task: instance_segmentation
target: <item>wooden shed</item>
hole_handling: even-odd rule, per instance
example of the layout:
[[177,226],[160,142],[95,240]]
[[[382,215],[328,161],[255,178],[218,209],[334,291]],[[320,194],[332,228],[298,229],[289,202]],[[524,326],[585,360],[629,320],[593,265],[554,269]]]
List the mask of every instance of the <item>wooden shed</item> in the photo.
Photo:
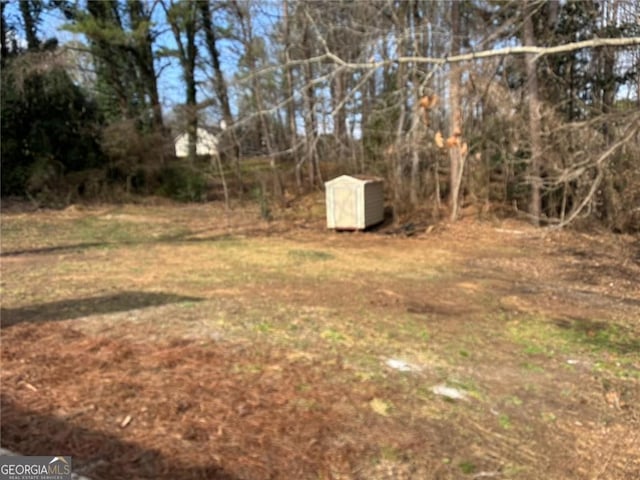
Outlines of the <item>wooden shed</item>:
[[384,200],[383,183],[381,179],[376,177],[343,175],[326,182],[325,183],[327,222],[327,228],[342,230],[363,230],[371,226],[382,222],[384,218]]

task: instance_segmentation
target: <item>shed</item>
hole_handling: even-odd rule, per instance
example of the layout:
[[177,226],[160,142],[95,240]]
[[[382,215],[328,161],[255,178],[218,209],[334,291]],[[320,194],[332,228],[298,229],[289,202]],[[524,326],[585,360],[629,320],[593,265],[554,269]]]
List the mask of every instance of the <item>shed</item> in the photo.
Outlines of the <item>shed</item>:
[[[197,128],[196,139],[196,152],[197,156],[214,155],[218,153],[218,138],[212,133],[203,128]],[[174,141],[176,158],[188,158],[189,136],[187,132],[184,132],[176,137]]]
[[384,201],[383,182],[381,178],[366,176],[355,176],[343,175],[326,182],[325,183],[327,222],[327,228],[349,230],[363,230],[384,220]]

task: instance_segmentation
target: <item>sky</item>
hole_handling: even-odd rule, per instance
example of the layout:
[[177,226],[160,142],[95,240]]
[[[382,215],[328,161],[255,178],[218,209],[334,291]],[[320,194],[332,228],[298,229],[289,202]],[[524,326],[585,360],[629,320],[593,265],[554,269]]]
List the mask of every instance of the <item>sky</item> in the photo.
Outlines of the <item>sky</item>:
[[[170,112],[174,106],[183,103],[185,96],[181,69],[176,59],[163,58],[156,61],[156,68],[159,73],[158,86],[165,113]],[[55,37],[61,46],[70,43],[86,43],[83,35],[70,32],[63,27],[68,22],[59,10],[43,10],[41,20],[38,31],[39,37],[44,40]],[[26,47],[26,43],[19,9],[18,2],[8,2],[5,12],[8,23],[18,27],[16,34],[20,47]],[[168,48],[175,48],[175,41],[171,32],[166,28],[161,28],[159,24],[162,20],[163,13],[158,6],[154,14],[155,20],[159,34],[156,45]],[[224,51],[222,60],[226,65],[225,71],[229,72],[234,71],[231,67],[232,63]],[[206,81],[201,75],[200,82]]]
[[[156,70],[159,75],[158,82],[158,87],[163,107],[165,118],[170,118],[173,107],[184,103],[185,94],[181,68],[176,58],[165,58],[156,59]],[[61,12],[55,9],[43,11],[38,35],[43,39],[56,37],[61,45],[71,42],[85,42],[82,35],[72,33],[64,29],[66,21]],[[257,4],[260,12],[254,15],[255,23],[254,28],[256,36],[266,36],[268,32],[272,30],[272,23],[278,20],[280,13],[281,3],[265,1]],[[161,7],[156,4],[153,16],[157,33],[156,47],[175,48],[175,41],[172,33],[164,24],[164,13]],[[219,46],[223,70],[229,81],[233,81],[233,76],[237,71],[238,55],[229,41],[222,41]],[[17,1],[9,1],[5,11],[8,23],[19,26],[17,34],[19,44],[24,44],[24,36],[20,25],[21,18]],[[200,88],[198,96],[199,101],[211,95],[209,83],[200,70],[199,76]],[[220,119],[210,115],[205,118],[205,123],[216,125]],[[231,100],[233,113],[237,114],[237,99],[232,96]],[[322,116],[328,122],[326,129],[332,130],[331,117]],[[617,93],[622,97],[631,93],[628,89],[623,89]],[[221,19],[216,19],[219,25]]]
[[[170,121],[174,107],[185,103],[185,96],[182,68],[176,58],[166,57],[156,59],[156,72],[158,76],[158,88],[165,118]],[[86,40],[83,35],[70,32],[64,28],[68,22],[60,11],[47,9],[42,12],[38,32],[39,39],[57,38],[60,46],[67,44],[85,44]],[[280,19],[281,3],[266,1],[255,4],[260,12],[254,12],[254,36],[265,38],[272,30],[272,24]],[[217,42],[223,71],[229,83],[233,82],[234,76],[238,70],[239,48],[230,41],[222,39]],[[176,49],[176,45],[173,34],[165,22],[163,10],[157,3],[152,16],[157,37],[154,48]],[[8,23],[17,27],[16,35],[21,46],[26,47],[25,37],[17,1],[8,2],[5,12]],[[199,82],[198,101],[212,96],[210,82],[205,76],[202,69],[198,69],[196,75]],[[211,126],[219,124],[218,114],[209,109],[204,114],[204,123]],[[238,107],[237,89],[229,88],[232,112],[237,117]],[[216,18],[214,9],[214,22],[223,26],[226,20],[222,18]],[[302,119],[299,125],[302,131]]]

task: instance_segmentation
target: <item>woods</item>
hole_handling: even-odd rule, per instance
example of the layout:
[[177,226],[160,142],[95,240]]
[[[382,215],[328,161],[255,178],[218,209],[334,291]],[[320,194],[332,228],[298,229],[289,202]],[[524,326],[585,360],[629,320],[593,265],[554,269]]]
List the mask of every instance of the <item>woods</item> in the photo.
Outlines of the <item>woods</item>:
[[[82,2],[63,0],[27,0],[2,4],[2,195],[22,195],[42,204],[69,203],[86,197],[111,199],[129,195],[167,195],[186,200],[242,199],[257,186],[267,201],[284,205],[289,198],[318,189],[332,176],[343,173],[379,175],[385,179],[387,199],[397,219],[410,217],[416,211],[427,212],[432,219],[456,218],[464,208],[527,216],[534,224],[564,226],[577,221],[597,222],[614,231],[640,232],[640,4],[634,0],[497,2],[476,0],[437,2],[379,0],[364,3],[340,0],[322,2],[238,0],[233,1],[121,0]],[[196,131],[200,126],[218,134],[221,165],[196,157]],[[187,162],[173,159],[173,137],[188,132],[191,146]],[[60,19],[59,32],[72,32],[77,40],[64,42],[46,36],[53,19]],[[167,87],[170,77],[181,83]]]

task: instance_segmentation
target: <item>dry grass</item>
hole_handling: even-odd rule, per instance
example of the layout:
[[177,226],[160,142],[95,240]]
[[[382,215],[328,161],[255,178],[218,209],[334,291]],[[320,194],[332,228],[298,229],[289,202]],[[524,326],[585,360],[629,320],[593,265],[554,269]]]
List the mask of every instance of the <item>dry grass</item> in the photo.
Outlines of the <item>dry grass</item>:
[[[406,239],[381,232],[340,234],[325,231],[320,213],[281,212],[271,224],[260,221],[257,209],[241,208],[227,215],[219,205],[128,206],[2,214],[2,445],[27,454],[71,454],[79,471],[95,478],[217,478],[240,479],[293,478],[492,478],[637,478],[640,473],[640,285],[639,244],[630,237],[537,231],[519,223],[483,224],[469,219]],[[442,383],[465,392],[469,400],[453,402],[434,395],[431,387]],[[412,363],[419,372],[399,372],[384,364],[390,357]]]

